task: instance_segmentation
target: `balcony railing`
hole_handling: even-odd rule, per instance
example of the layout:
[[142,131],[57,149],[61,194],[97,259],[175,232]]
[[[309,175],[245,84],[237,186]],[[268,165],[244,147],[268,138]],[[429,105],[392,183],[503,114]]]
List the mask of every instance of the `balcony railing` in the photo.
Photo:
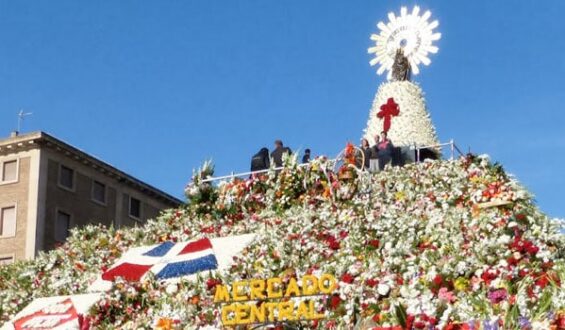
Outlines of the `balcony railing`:
[[[443,147],[449,146],[450,157],[448,158],[453,161],[456,153],[464,157],[464,153],[458,148],[453,139],[448,142],[434,145],[422,146],[412,146],[408,149],[415,151],[415,162],[419,164],[421,157],[421,150],[426,149],[440,149]],[[241,178],[264,173],[267,173],[272,170],[281,170],[285,167],[277,167],[275,168],[256,171],[252,171],[235,173],[230,173],[232,174],[215,177],[209,177],[202,180],[202,182],[212,182],[224,180],[230,180],[236,178]],[[331,164],[335,164],[341,160],[340,155],[343,153],[342,152],[335,158],[327,161]],[[299,167],[306,167],[310,165],[310,163],[298,164]]]

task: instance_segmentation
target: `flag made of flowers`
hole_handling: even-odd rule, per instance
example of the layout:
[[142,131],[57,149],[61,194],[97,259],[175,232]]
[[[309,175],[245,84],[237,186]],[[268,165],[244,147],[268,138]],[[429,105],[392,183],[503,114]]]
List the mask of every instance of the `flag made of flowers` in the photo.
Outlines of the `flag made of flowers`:
[[75,329],[81,329],[84,321],[83,315],[87,314],[92,305],[99,301],[101,294],[97,293],[66,296],[59,296],[35,299],[11,320],[2,326],[1,330],[40,329],[68,330]]
[[231,265],[234,256],[252,241],[255,236],[254,234],[241,235],[217,238],[203,238],[186,242],[178,242],[166,241],[156,245],[137,247],[129,250],[111,267],[103,272],[99,278],[89,287],[89,292],[108,291],[113,283],[117,278],[132,282],[140,281],[151,273],[158,280],[170,280],[182,277],[195,278],[198,273],[206,271],[217,271],[225,269]]

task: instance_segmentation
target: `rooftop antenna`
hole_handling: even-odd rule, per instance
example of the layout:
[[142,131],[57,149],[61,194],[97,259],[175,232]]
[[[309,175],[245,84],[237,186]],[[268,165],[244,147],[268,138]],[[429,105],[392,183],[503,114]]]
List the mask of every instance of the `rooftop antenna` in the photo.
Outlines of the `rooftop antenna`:
[[21,131],[21,127],[24,117],[27,116],[34,114],[30,112],[26,113],[24,113],[23,109],[17,114],[18,116],[18,120],[17,131],[15,132],[19,133]]

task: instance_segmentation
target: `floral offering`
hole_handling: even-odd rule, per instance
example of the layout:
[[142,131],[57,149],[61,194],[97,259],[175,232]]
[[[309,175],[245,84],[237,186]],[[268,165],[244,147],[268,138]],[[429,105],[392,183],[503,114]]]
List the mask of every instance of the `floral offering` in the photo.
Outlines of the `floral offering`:
[[[285,158],[285,168],[259,176],[212,183],[204,180],[214,174],[210,162],[196,172],[186,189],[187,203],[183,207],[166,211],[142,227],[118,229],[92,225],[75,229],[66,243],[59,248],[39,255],[36,259],[0,267],[0,321],[6,322],[35,298],[86,293],[89,286],[131,248],[169,241],[176,242],[250,234],[255,234],[253,241],[233,257],[231,266],[216,272],[203,271],[195,279],[181,278],[175,281],[159,281],[155,276],[145,276],[137,282],[118,278],[96,304],[80,318],[83,329],[223,329],[221,306],[213,301],[218,284],[230,286],[234,282],[279,277],[285,285],[306,275],[332,274],[338,282],[332,294],[321,297],[315,313],[325,316],[319,320],[290,321],[285,324],[307,328],[338,329],[565,329],[565,241],[562,221],[547,218],[533,203],[533,197],[516,180],[486,158],[469,156],[455,161],[431,161],[387,169],[375,174],[332,169],[332,165],[325,157],[314,160],[307,166],[299,166],[293,158]],[[285,325],[278,323],[261,327],[282,329]]]

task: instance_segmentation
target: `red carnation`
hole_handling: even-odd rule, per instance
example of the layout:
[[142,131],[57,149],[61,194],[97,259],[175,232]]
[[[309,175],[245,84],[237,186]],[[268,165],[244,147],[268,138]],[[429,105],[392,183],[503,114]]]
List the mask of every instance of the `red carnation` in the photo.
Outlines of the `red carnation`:
[[492,280],[496,279],[498,277],[499,273],[500,272],[492,270],[488,270],[484,272],[481,275],[482,280],[488,285],[490,284]]
[[509,265],[516,266],[520,261],[520,259],[516,259],[514,256],[510,256],[512,257],[507,258],[507,261]]
[[340,243],[334,238],[336,237],[331,236],[327,238],[327,242],[329,247],[333,250],[338,250],[340,247]]
[[526,247],[526,251],[531,255],[536,255],[539,250],[539,248],[531,243],[530,241],[528,245]]
[[525,269],[520,269],[519,272],[519,276],[521,277],[525,277],[528,273],[529,271],[528,270],[524,268]]
[[534,291],[532,286],[529,286],[527,289],[527,293],[529,298],[535,298],[536,296],[535,292]]
[[565,313],[562,313],[562,312],[558,314],[556,319],[555,322],[554,322],[557,327],[557,329],[565,329]]
[[355,278],[351,275],[347,273],[346,273],[342,276],[341,280],[342,282],[350,284],[353,283],[354,279]]
[[433,282],[436,286],[441,286],[441,285],[443,282],[443,280],[440,274],[438,274],[434,277]]
[[379,281],[374,279],[369,279],[364,283],[370,287],[376,287],[374,286],[378,285]]
[[415,316],[413,315],[408,315],[406,319],[406,324],[405,328],[408,329],[412,329],[412,327],[414,323]]
[[369,245],[375,248],[378,248],[379,246],[379,242],[380,244],[379,240],[375,239],[369,241]]
[[337,295],[332,295],[330,302],[331,309],[335,309],[340,305],[341,301],[340,297]]
[[418,321],[414,322],[414,328],[419,329],[424,329],[426,327],[426,323],[421,321]]
[[222,283],[222,281],[218,279],[217,279],[212,278],[208,279],[206,283],[208,291],[209,290],[211,290],[211,289],[216,287],[217,285]]
[[543,289],[544,288],[549,284],[549,279],[547,275],[545,273],[541,275],[540,278],[535,281],[535,284],[541,288]]

